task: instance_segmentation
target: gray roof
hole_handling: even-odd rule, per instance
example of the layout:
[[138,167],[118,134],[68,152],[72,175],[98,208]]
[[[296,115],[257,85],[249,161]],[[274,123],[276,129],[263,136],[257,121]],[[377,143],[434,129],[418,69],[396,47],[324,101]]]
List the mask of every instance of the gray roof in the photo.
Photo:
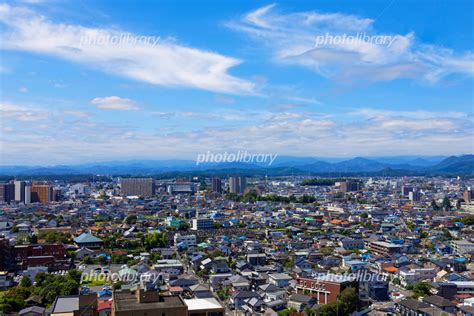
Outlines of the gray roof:
[[434,295],[430,296],[423,298],[423,302],[425,302],[429,304],[441,307],[455,307],[456,305],[447,299],[443,297],[437,295]]
[[25,314],[28,313],[33,313],[44,314],[45,310],[45,308],[37,306],[32,306],[27,308],[26,308],[19,311],[19,315]]
[[65,297],[57,297],[55,303],[53,307],[53,313],[62,313],[74,311],[79,310],[79,297],[77,296],[69,296]]
[[78,243],[99,243],[103,241],[89,233],[84,233],[74,239],[75,242]]

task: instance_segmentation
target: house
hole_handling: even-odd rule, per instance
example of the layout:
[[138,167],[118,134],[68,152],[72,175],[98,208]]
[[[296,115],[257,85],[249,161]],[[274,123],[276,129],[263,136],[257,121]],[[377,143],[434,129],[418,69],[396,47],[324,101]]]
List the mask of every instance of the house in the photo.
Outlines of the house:
[[88,248],[83,247],[75,251],[75,259],[80,260],[87,256],[91,257],[94,255],[95,251]]
[[251,291],[239,291],[234,293],[233,293],[230,298],[230,307],[235,310],[242,310],[242,307],[247,303],[246,300],[248,299],[255,298],[260,299],[260,295],[258,293]]
[[193,285],[189,286],[190,291],[193,293],[194,297],[199,298],[212,298],[213,296],[213,294],[210,289],[206,285],[200,284],[195,284],[197,285]]
[[97,316],[97,297],[94,293],[89,295],[63,296],[57,296],[51,308],[51,316],[77,316],[84,315]]
[[365,245],[363,240],[361,239],[347,238],[347,237],[340,240],[339,244],[346,250],[363,249]]
[[23,316],[44,316],[45,314],[45,308],[37,306],[33,306],[26,308],[19,311],[18,314],[18,315]]
[[94,236],[90,233],[84,233],[79,236],[75,238],[74,237],[74,242],[79,246],[77,247],[83,248],[96,249],[101,247],[103,243],[104,242],[100,239]]
[[265,306],[265,302],[261,299],[256,297],[252,297],[252,298],[247,299],[246,298],[245,303],[242,307],[243,310],[248,313],[252,315],[255,315],[260,313],[263,312],[264,306]]
[[292,308],[299,312],[302,312],[306,307],[310,308],[316,304],[316,299],[310,296],[301,294],[292,294],[288,300],[287,304],[288,308]]
[[257,253],[259,254],[248,254],[247,257],[247,262],[252,266],[262,266],[266,265],[266,256],[265,254],[261,254]]
[[113,303],[111,299],[107,300],[98,301],[98,302],[97,308],[98,316],[109,316],[111,315],[111,311],[112,303]]
[[210,271],[213,273],[224,273],[229,272],[229,268],[227,264],[227,262],[220,260],[214,260],[213,262],[212,260]]
[[398,315],[409,316],[413,316],[424,315],[422,311],[421,310],[423,309],[430,308],[430,305],[427,304],[414,299],[406,299],[397,303],[398,308],[399,312]]
[[258,286],[259,292],[263,299],[268,302],[269,301],[282,300],[285,298],[286,294],[286,290],[282,289],[277,286],[273,284],[266,284]]
[[345,260],[343,261],[344,267],[350,268],[349,269],[353,272],[355,272],[360,270],[365,269],[368,267],[368,263],[363,261],[357,260]]
[[269,274],[269,283],[274,285],[280,288],[284,288],[289,286],[289,282],[293,279],[288,274],[280,273],[272,273],[274,274]]
[[455,313],[457,310],[456,304],[455,304],[443,297],[436,295],[430,295],[432,296],[425,297],[423,298],[423,302],[430,305],[430,306],[438,308],[442,310],[443,311],[451,313]]

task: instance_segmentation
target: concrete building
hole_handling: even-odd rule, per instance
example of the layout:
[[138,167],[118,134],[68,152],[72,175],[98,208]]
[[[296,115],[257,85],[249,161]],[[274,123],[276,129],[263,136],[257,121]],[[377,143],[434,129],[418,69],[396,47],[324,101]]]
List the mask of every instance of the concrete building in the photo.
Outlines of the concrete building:
[[392,244],[387,242],[379,241],[375,241],[370,243],[370,250],[379,255],[384,255],[382,256],[391,255],[395,253],[400,253],[402,248],[400,245]]
[[12,183],[0,183],[0,202],[3,202],[10,203],[10,202],[15,200],[15,185]]
[[188,307],[179,296],[162,296],[159,292],[153,291],[145,291],[141,289],[134,294],[128,291],[114,292],[113,297],[112,311],[111,316],[164,316],[162,315],[171,316],[187,316]]
[[25,192],[24,203],[26,204],[30,204],[31,202],[31,187],[30,185],[26,185],[25,188]]
[[15,201],[18,202],[24,202],[25,196],[24,197],[26,182],[24,181],[14,181],[15,191]]
[[401,195],[404,196],[409,196],[409,193],[414,191],[413,187],[409,186],[405,186],[405,185],[401,187]]
[[155,195],[155,184],[154,179],[150,178],[121,178],[120,180],[121,194],[127,196],[136,196],[149,197]]
[[411,267],[402,267],[398,272],[399,280],[400,278],[400,283],[404,286],[410,285],[426,280],[432,282],[436,275],[436,270],[433,268]]
[[309,293],[308,295],[316,298],[317,304],[326,304],[335,302],[339,294],[345,289],[349,287],[352,287],[358,290],[358,282],[353,279],[343,275],[326,274],[322,276],[318,276],[314,278],[310,277],[298,277],[296,281],[296,286],[297,294],[304,294]]
[[191,194],[195,192],[196,192],[196,187],[195,183],[189,182],[181,182],[177,183],[172,183],[167,185],[167,192],[172,195],[175,194]]
[[417,189],[413,189],[413,191],[409,192],[408,196],[410,201],[415,202],[419,202],[421,199],[421,194],[419,190]]
[[221,316],[225,315],[225,308],[214,298],[196,298],[194,299],[185,299],[184,301],[188,308],[188,316]]
[[[37,202],[45,204],[50,202],[53,200],[52,193],[52,187],[48,184],[33,184],[31,187],[31,202],[33,203]],[[23,191],[24,193],[25,189],[23,186]]]
[[340,188],[341,192],[350,192],[359,191],[361,188],[361,183],[356,181],[345,181],[340,183]]
[[199,218],[199,217],[192,220],[192,230],[202,230],[213,229],[214,227],[214,222],[212,219],[208,218]]
[[221,179],[217,177],[213,177],[212,180],[212,192],[220,194],[222,194],[222,181]]
[[463,255],[466,253],[470,252],[474,252],[474,243],[470,242],[466,240],[455,240],[451,242],[452,247],[454,252],[459,255]]
[[196,246],[197,244],[197,240],[196,235],[182,235],[178,233],[177,232],[174,236],[174,243],[175,247],[182,243],[183,247],[188,248],[192,246]]
[[229,189],[230,193],[240,194],[244,194],[246,187],[246,179],[247,178],[238,176],[236,177],[230,177],[229,180]]
[[466,203],[470,203],[474,198],[474,192],[471,187],[469,187],[464,191],[463,196],[463,197]]

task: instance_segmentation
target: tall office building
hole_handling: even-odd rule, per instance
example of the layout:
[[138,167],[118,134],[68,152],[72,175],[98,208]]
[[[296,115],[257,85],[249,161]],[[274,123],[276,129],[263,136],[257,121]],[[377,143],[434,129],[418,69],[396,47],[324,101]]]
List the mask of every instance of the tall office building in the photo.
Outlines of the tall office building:
[[25,181],[14,181],[15,191],[15,201],[18,202],[24,202],[25,198],[25,188],[26,184]]
[[466,203],[470,203],[474,198],[474,191],[472,191],[471,187],[469,187],[464,191],[463,195],[463,199],[464,199]]
[[15,200],[15,185],[12,183],[0,183],[0,202],[5,202],[10,203],[10,202]]
[[404,196],[409,196],[409,193],[412,192],[413,192],[413,187],[409,186],[402,186],[401,191],[401,195]]
[[130,195],[136,196],[149,197],[155,195],[155,183],[153,178],[120,178],[121,190],[121,195],[131,196]]
[[246,187],[246,179],[247,178],[238,176],[239,177],[230,177],[229,180],[229,189],[230,193],[243,194],[244,194]]
[[421,194],[419,190],[415,188],[414,187],[413,191],[409,192],[408,196],[410,201],[417,202],[421,200]]
[[340,183],[340,190],[343,192],[350,192],[359,191],[361,188],[361,183],[356,181],[345,181]]
[[60,201],[61,197],[61,189],[59,188],[53,188],[52,191],[52,201],[56,201],[54,202]]
[[26,204],[30,204],[31,202],[31,187],[30,185],[26,185],[25,188],[25,196],[24,203]]
[[212,192],[220,194],[222,194],[222,181],[221,179],[217,177],[213,177],[212,180]]
[[31,187],[31,202],[33,203],[38,202],[43,204],[48,203],[52,201],[52,187],[48,184],[33,184]]

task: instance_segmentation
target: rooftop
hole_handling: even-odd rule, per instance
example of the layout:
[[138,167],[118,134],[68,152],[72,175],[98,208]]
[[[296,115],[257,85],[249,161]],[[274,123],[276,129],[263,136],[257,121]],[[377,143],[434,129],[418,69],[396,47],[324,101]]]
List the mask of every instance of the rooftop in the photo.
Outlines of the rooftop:
[[133,293],[126,291],[114,293],[114,301],[116,311],[128,311],[139,310],[162,309],[166,308],[187,307],[179,296],[160,296],[159,301],[148,302],[144,302],[140,303],[137,298]]
[[211,310],[209,309],[223,309],[223,306],[214,298],[200,298],[198,299],[185,299],[184,301],[185,303],[188,307],[188,311]]

